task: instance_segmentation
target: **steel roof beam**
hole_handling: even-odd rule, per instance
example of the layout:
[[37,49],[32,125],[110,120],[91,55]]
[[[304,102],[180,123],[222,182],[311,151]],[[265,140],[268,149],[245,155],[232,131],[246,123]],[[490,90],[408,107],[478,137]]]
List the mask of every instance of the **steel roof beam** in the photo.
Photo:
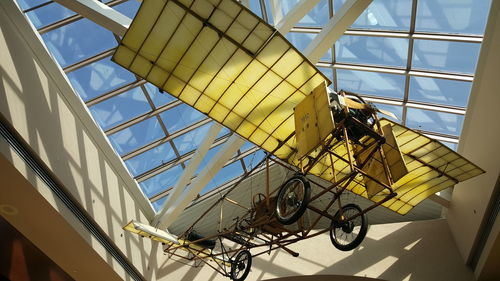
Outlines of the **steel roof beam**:
[[169,208],[161,211],[153,220],[152,225],[161,229],[166,229],[181,215],[183,211],[201,191],[213,177],[227,162],[245,142],[242,138],[235,134],[233,134],[224,145],[224,147],[218,152],[207,166],[193,181],[188,188],[184,191],[180,197],[175,200],[172,200],[172,204],[167,207]]
[[339,10],[324,27],[321,31],[306,48],[303,53],[313,63],[317,63],[319,60],[333,45],[355,21],[373,0],[347,0]]
[[163,205],[162,209],[159,211],[153,220],[152,225],[157,225],[170,208],[174,207],[176,202],[183,193],[186,187],[190,182],[199,165],[203,159],[223,126],[218,123],[214,122],[212,125],[205,138],[198,148],[194,155],[171,191],[169,196]]
[[131,19],[108,6],[96,0],[54,0],[54,1],[71,10],[94,22],[99,25],[109,30],[115,34],[119,36],[124,36],[125,33],[130,25],[132,21]]
[[[302,0],[295,5],[293,9],[289,11],[286,15],[279,20],[280,21],[275,20],[275,27],[280,33],[285,34],[289,32],[295,25],[298,22],[315,6],[321,1],[319,0]],[[274,8],[273,13],[274,15]],[[281,14],[281,9],[280,12]]]

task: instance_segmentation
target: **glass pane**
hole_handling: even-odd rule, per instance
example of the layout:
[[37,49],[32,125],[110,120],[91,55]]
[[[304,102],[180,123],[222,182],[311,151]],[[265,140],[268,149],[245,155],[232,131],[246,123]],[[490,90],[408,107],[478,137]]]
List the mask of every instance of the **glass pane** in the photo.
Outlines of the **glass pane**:
[[65,67],[110,49],[116,46],[117,42],[111,32],[104,28],[86,19],[82,19],[46,33],[42,34],[42,38],[53,56],[62,67]]
[[161,198],[160,199],[153,202],[152,203],[153,207],[156,212],[159,212],[161,209],[164,203],[168,197],[168,196],[168,195]]
[[258,17],[263,18],[260,3],[260,1],[249,1],[250,7],[249,7],[251,11],[257,15]]
[[483,34],[488,16],[490,4],[491,0],[463,0],[459,1],[453,0],[419,0],[418,3],[416,21],[416,30],[419,31],[449,33]]
[[422,77],[411,77],[410,79],[409,100],[415,101],[454,106],[466,107],[472,84],[471,82],[450,80]]
[[[317,34],[312,33],[308,33],[288,32],[285,37],[302,53],[309,44],[317,35]],[[321,61],[331,62],[332,58],[331,49],[329,49],[323,56],[320,60]]]
[[167,128],[167,130],[170,134],[175,132],[186,127],[206,118],[206,116],[189,106],[185,104],[181,104],[160,114],[160,116],[164,123]]
[[383,73],[359,71],[340,69],[336,69],[337,77],[337,90],[342,90],[350,91],[364,95],[369,95],[394,98],[402,100],[404,96],[405,82],[405,76],[401,75]]
[[408,108],[407,115],[406,125],[411,128],[427,131],[434,132],[451,135],[459,136],[461,131],[464,118],[464,116],[455,114],[412,108]]
[[115,6],[112,8],[114,9],[128,17],[132,19],[134,18],[140,6],[140,5],[139,1],[135,0],[130,0],[126,2]]
[[331,80],[329,81],[333,81],[333,69],[329,67],[318,67],[319,70]]
[[125,69],[111,61],[109,57],[99,61],[95,62],[67,74],[68,77],[74,88],[84,101],[87,101],[119,87],[132,82],[135,81],[134,75]]
[[254,145],[256,144],[251,143],[253,142],[247,141],[240,147],[240,151],[243,152],[244,152],[256,146]]
[[40,28],[56,22],[66,18],[75,14],[74,12],[60,5],[55,3],[49,4],[27,13],[26,14],[30,20],[36,28]]
[[477,43],[454,42],[446,41],[420,40],[415,40],[414,45],[412,63],[412,68],[418,69],[433,70],[451,72],[474,74],[481,44]]
[[140,183],[139,184],[141,188],[147,197],[150,197],[159,193],[165,190],[170,187],[173,187],[179,178],[183,171],[181,165],[177,165],[159,174]]
[[[354,28],[370,29],[385,30],[409,30],[412,5],[412,0],[374,0],[358,18],[351,27]],[[335,11],[338,11],[346,0],[335,0],[334,5]]]
[[155,116],[146,120],[127,128],[120,131],[109,136],[109,140],[117,152],[121,155],[125,154],[148,144],[164,136],[164,135],[159,122]]
[[457,150],[458,144],[459,143],[453,143],[451,142],[439,141],[443,144],[455,151]]
[[243,169],[240,161],[236,161],[236,162],[230,164],[221,169],[209,183],[204,187],[200,193],[202,195],[215,188],[216,187],[220,186],[237,177],[243,174]]
[[48,0],[16,0],[16,1],[19,5],[22,10],[25,10],[39,5],[50,1]]
[[[320,27],[321,27],[328,23],[329,19],[329,12],[328,1],[322,0],[311,9],[309,13],[304,16],[297,24],[297,26]],[[290,4],[285,14],[294,7]],[[284,7],[286,5],[283,3],[294,2],[292,1],[282,1]],[[299,0],[294,1],[298,2]]]
[[146,83],[145,86],[153,102],[156,107],[160,107],[177,99],[174,98],[174,97],[169,94],[165,92],[159,92],[161,91],[157,87],[150,83]]
[[134,177],[159,166],[170,161],[175,158],[175,154],[169,142],[167,142],[136,156],[125,161],[125,163],[131,173]]
[[247,156],[243,159],[247,170],[250,170],[260,163],[260,162],[266,155],[266,153],[261,149]]
[[135,117],[145,113],[151,110],[151,108],[140,87],[138,87],[133,89],[99,103],[93,106],[89,107],[89,109],[95,119],[104,131],[112,127],[125,122]]
[[173,140],[174,143],[180,155],[183,155],[187,153],[196,149],[201,143],[204,139],[211,125],[211,122],[200,127],[186,133],[180,136]]
[[388,111],[394,114],[399,119],[395,119],[389,116],[379,113],[378,116],[381,117],[386,118],[395,122],[400,123],[401,123],[402,119],[402,117],[403,107],[401,106],[384,104],[378,103],[374,103],[377,108]]
[[203,170],[210,161],[220,150],[223,146],[224,145],[219,145],[213,148],[212,148],[208,151],[198,167],[195,173],[197,175]]
[[342,36],[335,46],[336,48],[336,58],[338,62],[379,65],[402,67],[406,67],[407,62],[408,44],[408,40],[399,38],[370,37],[368,36]]

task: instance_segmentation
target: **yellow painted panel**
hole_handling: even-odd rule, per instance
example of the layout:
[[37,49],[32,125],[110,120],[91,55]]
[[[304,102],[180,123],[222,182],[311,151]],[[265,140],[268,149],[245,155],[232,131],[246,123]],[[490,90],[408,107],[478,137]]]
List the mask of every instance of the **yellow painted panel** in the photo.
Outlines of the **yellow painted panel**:
[[241,136],[247,139],[249,139],[250,136],[256,128],[256,126],[251,123],[247,121],[243,121],[237,131]]
[[215,101],[207,96],[205,95],[201,95],[195,105],[195,106],[200,112],[207,113],[214,107],[215,103]]
[[261,98],[262,92],[258,92],[253,90],[250,90],[248,94],[246,95],[241,99],[233,110],[236,113],[241,116],[247,116],[260,102],[259,98]]
[[[301,92],[308,94],[312,91],[319,85],[325,82],[324,78],[320,75],[322,74],[316,73],[309,81],[309,82],[302,86],[300,89]],[[288,78],[287,81],[291,81],[291,78]]]
[[114,55],[115,61],[117,63],[120,65],[128,67],[131,63],[134,58],[136,53],[131,50],[127,47],[122,47],[117,49]]
[[239,21],[235,21],[229,28],[226,33],[226,34],[240,44],[242,44],[242,43],[250,32],[250,30],[241,25]]
[[299,66],[303,61],[302,57],[294,50],[293,49],[289,49],[285,54],[283,57],[281,57],[278,61],[272,68],[273,71],[283,78],[285,78],[291,74],[293,70]]
[[243,121],[243,118],[233,112],[230,112],[228,116],[226,118],[224,123],[225,123],[228,128],[232,128],[234,129],[238,127]]
[[142,77],[146,77],[149,72],[153,66],[153,64],[152,63],[141,56],[136,56],[131,66],[130,65],[130,70],[137,74],[138,76]]
[[186,85],[186,86],[179,97],[181,99],[187,104],[193,106],[200,96],[201,94],[199,91],[188,85]]
[[255,34],[258,37],[264,42],[268,40],[269,38],[273,33],[273,29],[272,29],[263,22],[260,22],[254,30],[255,31],[251,34]]
[[405,162],[397,141],[392,130],[392,126],[389,124],[381,128],[386,138],[386,143],[382,145],[382,147],[391,175],[393,182],[396,182],[408,173],[408,169]]
[[250,30],[257,26],[258,25],[260,21],[254,14],[249,12],[245,10],[243,10],[240,14],[237,19],[237,21],[247,29]]
[[146,58],[154,62],[158,57],[163,49],[165,45],[171,37],[177,26],[180,22],[180,16],[167,16],[166,13],[171,13],[181,15],[185,12],[180,7],[172,2],[167,2],[166,9],[158,19],[157,23],[151,30],[151,32],[145,40],[143,45],[141,48],[141,54]]
[[156,66],[155,67],[154,66],[146,79],[150,82],[158,87],[162,87],[164,85],[166,78],[167,80],[168,73],[166,72],[162,69]]
[[233,18],[228,15],[223,11],[219,9],[218,8],[210,18],[208,22],[217,28],[222,31],[226,31],[229,26],[232,22]]
[[184,87],[185,83],[176,77],[172,75],[171,75],[162,88],[172,95],[178,97]]
[[244,86],[251,87],[266,73],[267,69],[264,65],[259,62],[255,60],[254,59],[235,81],[235,84]]
[[193,75],[193,76],[190,81],[190,84],[195,88],[201,91],[205,89],[213,78],[213,75],[209,75],[199,70]]
[[241,100],[241,98],[249,89],[249,87],[241,85],[234,83],[228,88],[218,102],[231,109]]
[[212,12],[215,8],[214,4],[210,3],[210,1],[195,1],[192,5],[192,10],[197,14],[204,18],[204,19],[208,19]]
[[223,122],[221,121],[224,120],[229,113],[230,112],[229,109],[228,109],[220,104],[216,103],[212,110],[210,112],[210,116],[215,120],[219,122]]
[[250,33],[243,43],[243,46],[254,54],[261,48],[265,41],[258,36],[254,33]]
[[[304,61],[297,69],[293,71],[287,79],[293,86],[297,88],[300,87],[308,80],[314,75],[316,74],[316,71],[308,62]],[[306,93],[309,94],[309,92]]]
[[295,108],[294,115],[295,125],[295,129],[298,147],[298,157],[301,158],[309,154],[310,151],[315,148],[333,131],[334,127],[333,117],[330,110],[324,110],[329,108],[329,97],[326,91],[326,85],[323,83],[318,86],[314,91],[312,95],[308,96],[300,103]]
[[219,5],[218,8],[219,9],[232,18],[235,18],[242,8],[236,3],[232,0],[222,0]]
[[204,94],[215,100],[218,100],[221,94],[222,93],[231,85],[231,81],[227,79],[223,78],[219,76],[216,76],[210,83],[206,89],[205,88]]
[[280,77],[273,72],[269,71],[254,85],[253,90],[254,92],[258,91],[258,93],[253,93],[253,95],[257,94],[256,100],[260,101],[264,96],[272,91],[282,80]]
[[270,41],[262,50],[257,56],[257,60],[258,60],[268,67],[272,67],[273,64],[278,61],[278,60],[287,50],[290,46],[280,37],[275,35]]
[[137,52],[145,39],[149,31],[155,24],[156,20],[162,11],[163,5],[159,6],[160,3],[155,3],[155,1],[144,1],[140,8],[141,12],[136,15],[133,22],[129,28],[126,34],[122,40],[122,44],[128,46],[132,50]]

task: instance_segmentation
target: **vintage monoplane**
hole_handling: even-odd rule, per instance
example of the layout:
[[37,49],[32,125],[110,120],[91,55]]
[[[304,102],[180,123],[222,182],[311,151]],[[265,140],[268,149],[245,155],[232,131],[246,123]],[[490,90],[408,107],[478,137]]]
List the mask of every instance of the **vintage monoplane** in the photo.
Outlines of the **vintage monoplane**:
[[[368,229],[366,213],[381,205],[403,216],[424,199],[459,182],[485,172],[441,143],[388,119],[379,119],[378,113],[391,114],[382,111],[353,93],[328,91],[330,81],[277,31],[234,0],[145,0],[113,56],[115,62],[205,114],[266,151],[267,156],[235,184],[206,198],[201,198],[187,210],[183,224],[169,228],[175,236],[133,220],[123,228],[162,242],[169,257],[179,257],[205,264],[234,280],[245,280],[254,257],[279,248],[298,256],[289,246],[296,242],[328,232],[334,247],[344,251],[353,250],[363,241]],[[371,204],[363,208],[344,199],[346,193],[356,194],[369,200]],[[283,184],[275,184],[279,169],[292,171]],[[253,188],[252,196],[243,197],[237,188]],[[228,214],[223,211],[227,203],[237,207]]]

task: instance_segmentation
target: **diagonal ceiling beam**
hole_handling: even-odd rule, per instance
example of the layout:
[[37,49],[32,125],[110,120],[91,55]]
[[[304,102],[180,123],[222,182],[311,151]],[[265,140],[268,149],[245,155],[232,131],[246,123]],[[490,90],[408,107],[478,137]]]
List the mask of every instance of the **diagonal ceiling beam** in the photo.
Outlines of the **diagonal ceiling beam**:
[[119,36],[124,36],[125,33],[130,25],[132,21],[131,19],[108,6],[96,0],[54,0],[54,1],[71,10],[77,13],[103,27],[109,30],[115,34]]
[[328,24],[324,26],[322,30],[305,49],[303,53],[313,64],[317,63],[327,50],[331,48],[336,41],[341,37],[348,27],[352,25],[355,21],[373,0],[347,0],[335,15],[330,20]]
[[321,1],[319,0],[302,0],[295,5],[293,9],[289,11],[286,15],[279,20],[279,22],[275,21],[275,27],[280,33],[285,34],[289,32],[295,25],[298,22],[316,5]]
[[245,140],[234,133],[226,142],[222,148],[214,157],[204,170],[196,177],[190,185],[177,200],[175,200],[169,208],[154,220],[157,224],[153,223],[154,226],[161,229],[166,229],[181,215],[183,211],[201,191],[212,178],[238,150],[243,145]]
[[151,225],[157,225],[166,212],[172,207],[182,194],[187,186],[191,180],[199,165],[200,164],[216,138],[223,126],[218,123],[214,122],[213,124],[207,133],[203,141],[196,151],[194,155],[190,160],[187,166],[173,188],[170,192],[168,197],[161,209],[154,218]]

